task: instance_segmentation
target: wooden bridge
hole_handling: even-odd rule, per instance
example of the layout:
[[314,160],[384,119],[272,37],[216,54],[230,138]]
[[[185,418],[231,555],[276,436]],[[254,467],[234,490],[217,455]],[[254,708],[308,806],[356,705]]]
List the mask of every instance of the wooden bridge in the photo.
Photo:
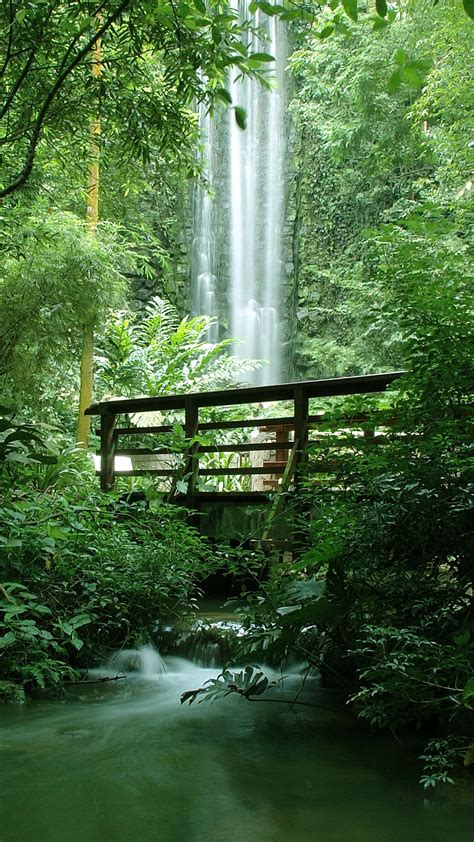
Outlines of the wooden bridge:
[[[365,395],[385,391],[403,372],[377,374],[306,381],[283,384],[157,397],[110,400],[92,406],[85,411],[87,415],[100,416],[100,483],[103,491],[112,490],[117,476],[154,475],[168,480],[167,498],[200,512],[204,503],[250,504],[271,503],[272,512],[265,531],[269,533],[271,519],[290,488],[298,488],[308,468],[307,455],[311,431],[328,428],[324,412],[310,413],[310,399],[354,395]],[[267,486],[259,489],[231,490],[201,489],[205,477],[221,480],[230,477],[258,477]],[[384,438],[375,434],[374,415],[360,411],[349,418],[337,420],[338,428],[359,428],[357,432],[376,443]],[[319,460],[309,470],[326,476],[334,471],[334,456],[328,460]],[[221,440],[231,430],[234,437],[258,429],[258,437],[231,443]],[[157,415],[171,413],[174,417],[172,423],[146,424],[146,415]],[[262,404],[283,403],[284,415],[264,415]],[[221,453],[229,455],[227,463],[209,467],[210,454],[222,459]],[[116,466],[116,457],[129,457],[130,467],[121,470]],[[234,464],[237,458],[240,463],[243,454],[255,464]],[[142,426],[131,425],[130,420],[138,415]],[[164,455],[175,462],[172,466],[162,464]],[[130,446],[137,437],[141,440],[139,447]],[[266,456],[261,464],[256,464],[259,454]],[[323,448],[324,437],[321,431],[318,438]],[[211,420],[213,416],[219,415],[221,420]],[[125,424],[119,419],[125,415]]]

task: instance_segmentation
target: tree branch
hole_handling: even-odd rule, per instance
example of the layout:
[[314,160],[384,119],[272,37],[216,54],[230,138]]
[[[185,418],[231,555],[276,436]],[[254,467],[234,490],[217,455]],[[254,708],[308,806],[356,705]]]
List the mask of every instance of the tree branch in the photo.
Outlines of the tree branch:
[[[60,70],[62,70],[66,63],[69,56],[79,40],[84,34],[88,31],[89,27],[85,26],[75,35],[65,53],[61,62],[60,66]],[[95,10],[91,13],[91,17],[98,18],[103,10],[107,3],[107,0],[103,0]]]
[[34,124],[26,155],[25,162],[17,177],[8,185],[0,191],[0,198],[4,198],[13,193],[25,184],[29,177],[33,167],[37,146],[40,138],[43,125],[53,102],[61,90],[65,81],[82,61],[92,50],[98,40],[100,40],[125,10],[129,4],[131,0],[123,0],[117,8],[95,32],[88,42],[77,54],[61,73],[45,98]]
[[12,0],[10,0],[9,7],[9,19],[10,21],[8,29],[8,39],[5,57],[4,61],[0,70],[0,78],[4,75],[11,57],[11,53],[13,37],[14,16],[13,5]]
[[0,119],[3,119],[7,113],[17,93],[29,72],[36,54],[42,34],[48,24],[57,5],[55,2],[50,7],[45,19],[42,24],[39,32],[36,36],[36,41],[33,45],[25,65],[17,80],[13,85],[11,90],[0,112]]
[[11,106],[14,99],[29,71],[34,60],[38,46],[36,43],[31,50],[28,58],[24,66],[22,71],[13,85],[2,108],[0,110],[0,119],[3,119]]

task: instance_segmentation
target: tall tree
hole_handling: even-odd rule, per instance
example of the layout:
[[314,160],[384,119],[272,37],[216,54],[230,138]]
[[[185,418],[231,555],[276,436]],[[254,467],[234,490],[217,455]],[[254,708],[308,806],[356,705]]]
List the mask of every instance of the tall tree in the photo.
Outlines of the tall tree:
[[[90,416],[84,414],[87,407],[92,403],[93,389],[94,322],[90,321],[84,325],[83,343],[81,356],[80,373],[79,410],[76,438],[77,442],[87,448],[91,422]],[[86,219],[90,235],[95,236],[99,218],[99,188],[100,166],[100,137],[101,127],[100,114],[99,111],[91,121],[89,129],[89,152]],[[99,79],[102,73],[101,39],[95,42],[92,57],[92,79]],[[98,17],[96,28],[100,28],[101,21]]]
[[[148,158],[153,144],[190,150],[186,135],[188,110],[193,100],[229,101],[223,86],[229,66],[237,65],[242,73],[258,76],[265,59],[250,56],[242,38],[250,24],[239,24],[237,13],[220,0],[183,2],[177,6],[173,0],[97,0],[77,0],[73,3],[63,3],[58,0],[11,0],[0,4],[0,27],[5,34],[0,67],[0,144],[2,148],[2,173],[0,179],[0,199],[19,191],[30,179],[39,148],[48,144],[54,134],[67,135],[82,151],[87,144],[85,128],[94,112],[97,88],[101,89],[103,116],[115,126],[109,137],[110,145],[119,144],[123,156]],[[100,40],[107,44],[107,58],[102,75],[91,82],[88,61]],[[150,62],[155,68],[154,79],[150,73]]]

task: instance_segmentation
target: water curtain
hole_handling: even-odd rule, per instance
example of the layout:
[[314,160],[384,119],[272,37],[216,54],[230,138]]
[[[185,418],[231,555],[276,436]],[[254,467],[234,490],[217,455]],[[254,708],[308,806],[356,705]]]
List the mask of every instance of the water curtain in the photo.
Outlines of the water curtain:
[[[237,357],[267,360],[267,364],[252,374],[253,382],[263,384],[278,382],[282,376],[282,290],[284,278],[283,250],[285,127],[285,69],[287,50],[285,27],[276,17],[267,16],[259,10],[250,15],[248,0],[239,0],[239,16],[241,20],[250,19],[261,34],[248,33],[250,52],[265,52],[275,56],[275,62],[268,65],[268,76],[273,79],[270,90],[250,78],[241,79],[239,68],[234,68],[228,80],[228,89],[234,104],[246,109],[247,127],[244,131],[238,126],[232,109],[211,119],[202,105],[199,112],[205,175],[210,189],[196,188],[193,207],[192,294],[193,313],[219,318],[221,325],[228,325],[228,333],[237,340],[233,352]],[[218,330],[216,326],[209,331],[209,341],[215,341]]]

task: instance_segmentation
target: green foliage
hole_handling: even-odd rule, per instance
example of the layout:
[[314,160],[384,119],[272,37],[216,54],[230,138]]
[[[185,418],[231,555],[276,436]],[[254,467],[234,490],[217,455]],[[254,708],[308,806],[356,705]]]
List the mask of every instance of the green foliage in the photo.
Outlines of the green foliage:
[[[7,695],[12,684],[29,693],[39,690],[53,690],[74,677],[76,669],[101,657],[108,649],[149,638],[158,620],[184,611],[200,582],[214,563],[209,547],[186,522],[180,509],[155,501],[151,511],[145,501],[134,504],[98,493],[91,469],[84,471],[82,462],[89,458],[72,449],[54,455],[50,432],[35,428],[33,451],[30,437],[24,442],[25,424],[16,429],[10,420],[0,479],[0,516],[2,523],[0,542],[0,562],[2,577],[0,608],[3,633],[0,639],[2,654],[0,677]],[[43,464],[37,460],[45,451],[54,461]],[[21,448],[22,461],[8,459]]]
[[181,695],[181,704],[187,702],[191,705],[200,695],[199,703],[207,701],[214,702],[231,694],[236,694],[248,700],[252,700],[256,697],[260,696],[269,688],[276,687],[277,683],[268,679],[258,668],[249,666],[240,671],[224,670],[220,675],[205,682],[201,689],[186,691]]
[[[105,153],[134,163],[137,159],[148,162],[157,151],[163,151],[169,160],[185,159],[192,166],[193,121],[190,112],[191,102],[206,100],[211,108],[219,96],[215,93],[223,86],[229,66],[236,65],[242,74],[261,76],[260,69],[268,60],[265,54],[251,56],[245,40],[249,22],[239,23],[238,12],[214,0],[208,4],[181,3],[178,7],[168,2],[106,0],[96,5],[80,0],[72,4],[59,4],[46,0],[42,2],[21,2],[14,6],[2,5],[0,12],[0,26],[8,37],[0,71],[0,119],[3,128],[3,170],[0,185],[0,197],[10,195],[24,188],[31,176],[37,155],[49,163],[55,156],[49,152],[50,137],[62,137],[61,151],[70,153],[76,161],[85,159],[90,121],[100,108],[101,120],[107,140]],[[102,43],[102,71],[99,77],[92,78],[91,65],[94,47],[100,39]]]
[[[377,238],[377,279],[384,278],[390,311],[400,324],[400,340],[411,369],[394,387],[390,405],[371,411],[368,399],[362,428],[375,430],[380,443],[355,434],[354,426],[328,436],[339,418],[360,414],[360,407],[351,399],[335,408],[333,421],[317,428],[325,434],[323,460],[334,460],[336,475],[329,484],[315,483],[310,472],[302,502],[311,519],[304,518],[298,529],[306,532],[309,550],[290,566],[273,570],[268,581],[249,598],[243,621],[248,632],[242,643],[246,656],[273,664],[295,656],[320,669],[324,678],[344,688],[356,713],[374,726],[395,730],[414,725],[454,734],[443,749],[425,751],[424,787],[454,780],[451,772],[464,756],[469,761],[468,738],[456,735],[471,732],[473,691],[472,538],[472,415],[469,343],[472,337],[468,304],[469,243],[459,236],[455,223],[448,231],[444,213],[437,231],[428,229],[426,208],[422,238],[416,218],[399,231],[390,229],[382,249]],[[321,442],[312,444],[312,459],[321,459]]]
[[472,19],[474,19],[474,5],[472,1],[473,0],[463,0],[463,7],[467,15]]
[[208,341],[209,321],[206,317],[197,317],[180,319],[175,308],[159,297],[155,297],[146,308],[142,317],[121,313],[112,315],[107,326],[97,362],[98,382],[101,393],[107,397],[116,396],[157,395],[222,388],[229,385],[235,385],[245,371],[253,371],[259,362],[238,360],[228,355],[227,350],[232,340],[224,340],[215,344]]
[[361,716],[381,728],[412,721],[415,708],[418,721],[429,719],[441,711],[446,715],[459,713],[465,700],[463,688],[472,669],[474,646],[469,644],[462,646],[455,642],[461,635],[455,635],[451,641],[430,640],[417,629],[413,632],[406,629],[364,626],[359,644],[350,651],[360,663],[367,662],[368,666],[359,672],[362,687],[350,698]]
[[67,662],[67,640],[77,649],[81,648],[82,642],[76,632],[76,627],[90,621],[89,617],[81,615],[70,618],[69,622],[59,620],[50,622],[51,610],[48,605],[39,602],[38,597],[21,584],[6,582],[1,587],[3,598],[0,602],[0,610],[4,632],[0,640],[0,648],[2,652],[2,674],[18,683],[21,688],[27,689],[34,687],[44,690],[54,688],[67,678],[72,679],[74,671]]
[[[392,285],[381,288],[380,272],[372,274],[372,249],[367,243],[366,229],[382,233],[384,223],[408,228],[410,218],[419,218],[418,241],[420,266],[422,249],[432,252],[439,274],[440,266],[450,269],[449,248],[458,245],[455,270],[460,267],[462,247],[472,241],[472,76],[473,56],[472,22],[451,3],[432,7],[415,2],[387,26],[380,16],[377,36],[366,27],[373,19],[364,17],[357,26],[347,23],[341,32],[333,22],[334,34],[321,41],[321,31],[310,34],[290,59],[297,91],[290,105],[300,136],[297,158],[299,177],[295,199],[297,244],[296,279],[297,309],[293,327],[296,371],[304,376],[327,376],[408,365],[400,341],[400,306],[389,311],[384,306]],[[468,249],[464,250],[464,267],[470,274]],[[382,273],[386,249],[381,245],[379,256]],[[457,231],[452,237],[453,217]],[[377,330],[383,319],[384,331]],[[439,214],[435,231],[434,215]]]
[[65,366],[78,359],[85,325],[95,324],[103,319],[108,307],[123,301],[125,290],[124,273],[134,265],[133,249],[126,244],[117,228],[109,223],[102,224],[94,237],[87,231],[85,223],[72,214],[44,209],[36,215],[20,221],[14,237],[4,242],[4,258],[0,275],[0,371],[4,379],[4,400],[19,405],[30,402],[34,394],[38,418],[51,402],[60,403],[52,397],[57,392],[64,395],[65,405],[77,382],[78,366],[74,363],[69,391],[65,382],[67,378]]
[[[434,788],[440,783],[448,783],[452,784],[455,782],[449,773],[453,773],[459,765],[461,760],[467,758],[466,746],[461,738],[457,737],[452,737],[445,739],[434,739],[429,741],[421,758],[424,762],[424,774],[421,776],[420,781],[425,789]],[[465,767],[471,764],[464,762]]]
[[[469,401],[471,363],[473,348],[471,293],[473,280],[474,214],[472,204],[467,200],[454,205],[429,202],[405,217],[396,225],[386,225],[366,234],[367,289],[371,300],[371,333],[382,345],[396,344],[405,364],[412,372],[410,383],[413,398],[426,414],[430,408],[434,425],[437,417],[442,423],[452,409]],[[380,301],[380,288],[384,290],[384,300]],[[394,325],[398,328],[396,336],[392,334]]]

